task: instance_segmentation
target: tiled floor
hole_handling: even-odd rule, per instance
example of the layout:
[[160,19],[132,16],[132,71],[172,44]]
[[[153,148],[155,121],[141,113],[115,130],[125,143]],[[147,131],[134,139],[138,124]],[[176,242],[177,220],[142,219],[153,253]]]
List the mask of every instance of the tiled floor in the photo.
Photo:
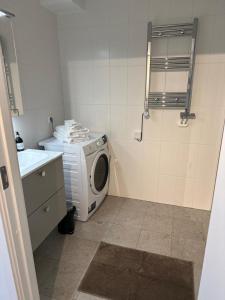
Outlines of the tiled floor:
[[35,252],[35,262],[40,292],[43,300],[96,300],[101,298],[83,294],[76,291],[81,279],[85,272],[101,240],[111,243],[184,259],[194,261],[194,266],[195,288],[197,293],[202,265],[209,218],[209,212],[172,206],[137,200],[108,196],[102,205],[96,213],[88,222],[82,223],[77,221],[74,235],[63,236],[54,231]]

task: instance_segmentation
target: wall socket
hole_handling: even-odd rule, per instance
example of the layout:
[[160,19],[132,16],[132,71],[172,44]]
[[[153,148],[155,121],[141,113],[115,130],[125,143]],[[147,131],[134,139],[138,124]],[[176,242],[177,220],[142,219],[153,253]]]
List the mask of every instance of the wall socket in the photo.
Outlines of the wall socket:
[[141,138],[141,130],[134,130],[133,135],[134,139],[136,140]]
[[53,117],[51,112],[49,112],[48,117],[48,122],[49,124],[53,124]]

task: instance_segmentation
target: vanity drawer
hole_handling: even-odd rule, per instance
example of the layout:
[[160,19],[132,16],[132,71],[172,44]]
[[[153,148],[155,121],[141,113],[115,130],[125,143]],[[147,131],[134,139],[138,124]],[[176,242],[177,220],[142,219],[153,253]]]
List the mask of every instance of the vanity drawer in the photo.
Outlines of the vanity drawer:
[[30,232],[32,247],[34,251],[54,228],[66,214],[66,208],[65,195],[64,188],[62,188],[37,210],[33,214],[28,217],[29,228]]
[[62,163],[62,159],[61,157],[55,160],[48,164],[42,167],[33,173],[29,175],[22,180],[27,213],[28,216],[34,212],[38,208],[46,201],[55,193],[64,186],[64,181]]

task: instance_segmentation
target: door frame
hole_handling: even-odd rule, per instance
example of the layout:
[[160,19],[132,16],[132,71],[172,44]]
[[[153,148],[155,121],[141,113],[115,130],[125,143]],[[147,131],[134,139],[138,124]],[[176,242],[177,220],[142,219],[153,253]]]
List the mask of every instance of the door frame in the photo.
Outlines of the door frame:
[[9,254],[12,272],[17,294],[19,300],[40,300],[37,281],[29,231],[21,178],[19,169],[17,155],[14,138],[11,113],[9,107],[6,78],[5,75],[3,55],[0,46],[0,165],[6,167],[7,171],[9,186],[8,188],[4,190],[0,179],[0,214],[2,219],[5,236]]

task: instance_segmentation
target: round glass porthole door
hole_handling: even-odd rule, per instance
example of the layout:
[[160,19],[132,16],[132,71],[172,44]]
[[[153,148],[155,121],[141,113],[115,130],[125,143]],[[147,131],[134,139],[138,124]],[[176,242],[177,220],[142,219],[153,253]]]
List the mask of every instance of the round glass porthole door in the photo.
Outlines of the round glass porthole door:
[[95,159],[93,163],[91,175],[91,187],[93,191],[95,194],[99,194],[104,188],[106,184],[108,179],[109,169],[109,163],[108,156],[106,152],[102,151],[103,152],[99,152]]

